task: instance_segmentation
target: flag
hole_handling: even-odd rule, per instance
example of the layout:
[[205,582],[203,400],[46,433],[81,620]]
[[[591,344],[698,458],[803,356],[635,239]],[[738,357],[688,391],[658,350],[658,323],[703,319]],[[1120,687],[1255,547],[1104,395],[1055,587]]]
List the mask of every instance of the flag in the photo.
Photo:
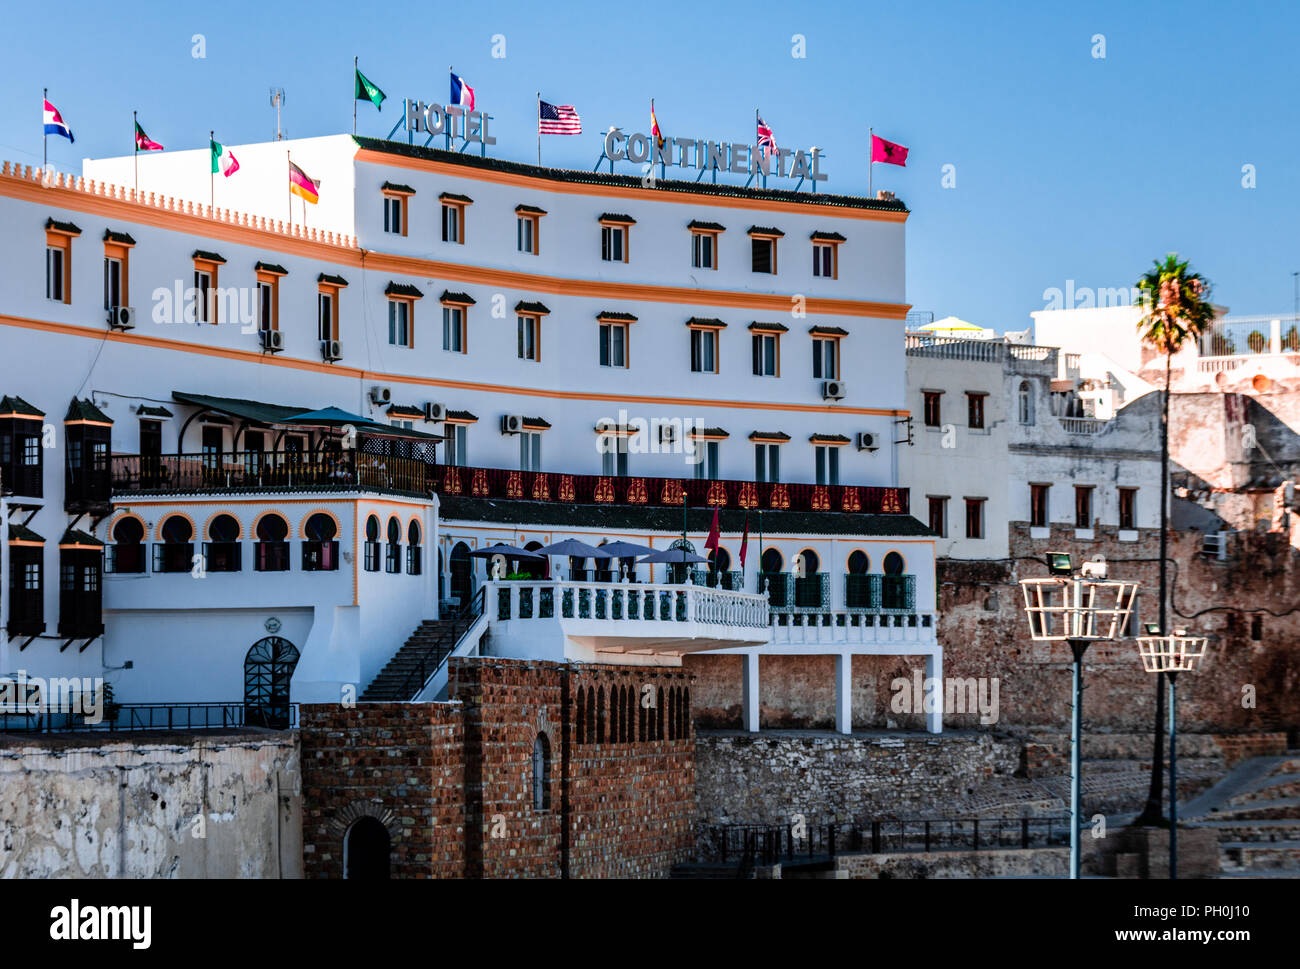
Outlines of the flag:
[[355,73],[354,84],[354,100],[368,100],[382,112],[382,103],[387,96],[357,69]]
[[43,102],[44,134],[55,134],[65,137],[71,142],[76,142],[69,126],[64,122],[58,110],[46,98]]
[[742,540],[739,552],[739,558],[742,571],[745,567],[747,553],[748,531],[748,510],[746,510]]
[[317,204],[319,197],[319,180],[313,180],[298,166],[290,161],[289,166],[290,192],[313,204]]
[[900,145],[881,138],[872,134],[872,150],[871,161],[893,164],[905,167],[909,149]]
[[572,105],[556,106],[541,100],[539,104],[539,133],[544,134],[572,135],[581,134],[581,124],[579,116]]
[[720,545],[719,508],[715,507],[709,533],[704,543],[704,547],[713,550],[715,555]]
[[769,156],[775,152],[777,148],[772,130],[763,120],[760,116],[756,114],[757,146],[763,154]]
[[450,75],[450,104],[463,106],[470,110],[474,110],[475,102],[474,89],[467,84],[457,75],[453,71]]
[[135,151],[160,151],[164,150],[164,146],[149,139],[137,121],[135,124]]
[[210,143],[212,167],[210,171],[214,174],[219,172],[226,177],[233,175],[239,168],[239,163],[233,154],[224,146],[211,139]]
[[653,98],[651,104],[651,134],[655,141],[657,147],[662,148],[665,142],[660,129],[655,112]]

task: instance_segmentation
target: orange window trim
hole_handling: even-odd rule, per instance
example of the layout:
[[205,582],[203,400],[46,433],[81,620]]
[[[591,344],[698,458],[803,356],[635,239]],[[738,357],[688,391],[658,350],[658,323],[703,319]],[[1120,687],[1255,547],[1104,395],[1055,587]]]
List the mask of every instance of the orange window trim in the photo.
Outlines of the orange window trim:
[[256,270],[256,282],[269,284],[271,291],[271,321],[270,330],[279,330],[279,281],[282,274],[270,272],[263,270]]
[[397,303],[401,303],[407,305],[407,331],[408,339],[407,348],[414,349],[415,323],[415,315],[416,297],[396,295],[391,295],[387,297],[390,302]]
[[525,212],[517,208],[516,213],[517,217],[522,220],[526,220],[532,222],[532,247],[531,254],[536,255],[540,255],[540,224],[541,214],[533,212]]
[[71,255],[72,241],[76,234],[56,229],[46,229],[46,248],[55,248],[63,251],[63,274],[62,285],[63,297],[62,301],[66,304],[71,304]]
[[330,296],[332,313],[331,326],[331,340],[339,340],[340,299],[341,285],[333,283],[322,282],[318,283],[318,293]]
[[390,189],[382,189],[381,194],[386,198],[391,198],[399,200],[400,208],[401,231],[399,235],[406,236],[408,227],[408,200],[413,193],[395,191]]
[[121,291],[122,305],[127,306],[131,305],[129,294],[129,254],[130,246],[123,244],[106,241],[104,245],[105,259],[117,259],[121,265]]
[[470,203],[448,199],[440,199],[440,202],[443,207],[457,209],[458,213],[459,230],[457,244],[465,245],[467,238],[467,208]]
[[219,322],[218,317],[219,301],[217,296],[219,264],[210,260],[194,258],[194,268],[196,272],[206,272],[211,276],[211,282],[209,292],[208,323],[215,325]]
[[603,227],[607,227],[618,228],[622,230],[623,238],[623,244],[622,248],[623,254],[623,262],[628,264],[630,255],[630,228],[634,223],[629,222],[600,219],[599,224]]
[[540,362],[541,358],[541,351],[542,319],[546,314],[534,312],[518,313],[517,316],[523,319],[529,319],[533,321],[534,325],[534,356],[530,359],[534,362]]

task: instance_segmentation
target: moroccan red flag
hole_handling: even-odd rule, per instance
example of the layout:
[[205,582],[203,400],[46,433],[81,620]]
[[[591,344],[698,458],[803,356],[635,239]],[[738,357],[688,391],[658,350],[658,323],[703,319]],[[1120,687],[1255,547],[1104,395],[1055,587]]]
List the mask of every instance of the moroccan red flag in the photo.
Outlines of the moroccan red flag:
[[748,529],[748,516],[747,511],[744,522],[744,529],[739,554],[739,558],[742,570],[745,568],[746,557],[747,553]]
[[704,547],[712,550],[716,553],[720,545],[719,509],[715,507],[714,513],[709,533],[704,543]]
[[871,161],[898,165],[905,167],[909,149],[900,145],[881,138],[872,134],[872,150]]

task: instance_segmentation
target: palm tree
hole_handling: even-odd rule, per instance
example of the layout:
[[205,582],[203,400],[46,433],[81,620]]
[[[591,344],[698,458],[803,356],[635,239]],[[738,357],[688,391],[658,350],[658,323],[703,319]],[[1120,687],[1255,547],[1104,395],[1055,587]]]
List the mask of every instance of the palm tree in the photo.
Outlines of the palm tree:
[[[1189,340],[1196,340],[1206,331],[1214,319],[1215,311],[1209,301],[1210,284],[1198,274],[1189,272],[1187,261],[1179,262],[1176,254],[1169,254],[1163,263],[1157,260],[1152,269],[1139,279],[1137,305],[1143,314],[1137,325],[1142,342],[1165,354],[1166,369],[1161,418],[1161,449],[1159,596],[1159,620],[1161,634],[1167,633],[1167,581],[1169,422],[1172,357]],[[1163,771],[1164,673],[1156,676],[1156,705],[1152,775],[1147,804],[1135,823],[1139,825],[1163,824]]]

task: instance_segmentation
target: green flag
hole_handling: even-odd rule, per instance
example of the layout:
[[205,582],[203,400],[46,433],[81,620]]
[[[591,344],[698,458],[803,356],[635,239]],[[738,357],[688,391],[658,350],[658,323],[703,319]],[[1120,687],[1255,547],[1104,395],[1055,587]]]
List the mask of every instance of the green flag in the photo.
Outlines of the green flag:
[[375,105],[377,109],[382,110],[382,103],[387,96],[358,70],[355,69],[354,100],[368,100]]

